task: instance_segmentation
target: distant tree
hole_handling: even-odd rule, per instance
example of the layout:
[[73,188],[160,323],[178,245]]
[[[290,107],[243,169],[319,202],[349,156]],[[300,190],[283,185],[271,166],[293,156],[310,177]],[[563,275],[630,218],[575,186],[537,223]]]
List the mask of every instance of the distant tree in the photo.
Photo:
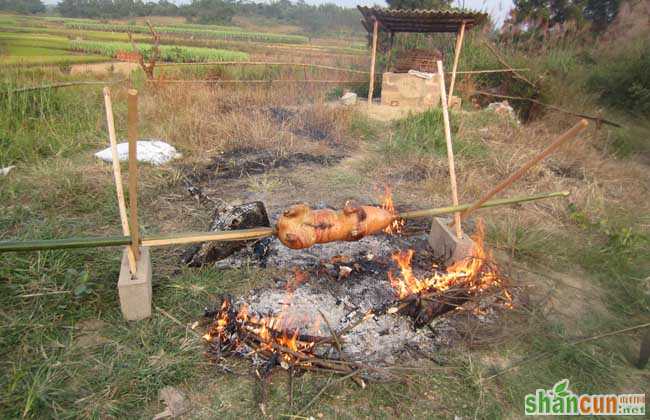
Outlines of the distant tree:
[[193,0],[192,3],[181,8],[182,14],[190,20],[194,22],[205,24],[219,24],[230,23],[236,12],[236,7],[235,3],[231,1],[215,0]]
[[386,0],[386,2],[391,9],[434,9],[441,10],[450,9],[452,1],[450,0]]
[[39,0],[0,0],[0,10],[13,12],[23,14],[30,14],[41,13],[45,11],[45,5]]
[[584,7],[584,16],[593,23],[594,30],[598,31],[602,31],[612,22],[618,13],[621,2],[620,0],[586,0],[586,3]]
[[523,24],[528,29],[539,29],[546,30],[551,25],[574,21],[579,24],[584,21],[591,21],[594,31],[602,31],[614,19],[618,11],[621,0],[514,0],[514,11],[506,23],[513,24]]

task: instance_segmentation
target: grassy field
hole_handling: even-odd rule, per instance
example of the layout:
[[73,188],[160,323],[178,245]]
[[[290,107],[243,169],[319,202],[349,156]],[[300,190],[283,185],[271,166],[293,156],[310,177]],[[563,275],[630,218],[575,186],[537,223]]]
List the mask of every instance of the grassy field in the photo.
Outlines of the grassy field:
[[[265,410],[270,418],[521,418],[524,395],[568,377],[574,393],[645,392],[650,388],[650,368],[635,369],[641,335],[639,330],[607,336],[603,334],[649,322],[650,316],[650,203],[646,199],[650,182],[643,121],[622,110],[605,109],[606,116],[624,121],[626,128],[594,127],[532,170],[508,191],[507,196],[570,190],[570,200],[554,200],[483,211],[489,242],[500,268],[521,296],[520,305],[502,315],[498,325],[468,324],[460,341],[440,352],[435,361],[422,360],[394,381],[370,382],[365,389],[324,374],[306,374],[296,379],[294,407],[287,402],[286,375],[274,374]],[[256,287],[275,287],[274,279],[287,273],[248,265],[239,269],[187,268],[179,261],[184,247],[153,249],[154,309],[152,318],[131,324],[120,317],[116,286],[121,254],[119,249],[51,251],[0,254],[0,418],[87,417],[151,417],[165,409],[157,394],[166,385],[183,390],[192,405],[188,418],[247,418],[261,416],[256,383],[247,362],[230,360],[231,374],[217,369],[203,355],[203,342],[189,326],[224,292],[239,296]],[[282,157],[297,152],[319,156],[342,156],[334,166],[306,165],[216,182],[209,193],[226,203],[261,199],[273,213],[298,200],[340,207],[349,198],[372,201],[375,187],[391,184],[398,206],[425,207],[449,204],[446,158],[440,112],[433,110],[388,123],[371,120],[361,108],[333,106],[325,101],[343,86],[187,86],[143,84],[144,75],[137,71],[131,84],[111,85],[119,138],[126,138],[126,90],[132,86],[140,90],[140,136],[164,139],[182,151],[183,159],[158,167],[141,165],[140,217],[144,234],[207,229],[214,205],[200,203],[186,191],[185,176],[206,167],[218,153],[254,147]],[[71,76],[53,68],[23,67],[3,71],[0,98],[0,167],[17,166],[0,180],[0,240],[120,234],[119,219],[111,168],[93,157],[94,152],[107,146],[101,85],[14,93],[13,88],[63,81],[88,80],[90,76]],[[471,202],[525,162],[577,119],[550,111],[525,124],[469,105],[451,115],[461,202]],[[553,54],[532,56],[524,63],[550,80],[547,90],[562,106],[592,112],[603,108],[576,75],[584,70],[572,56],[560,50]],[[68,38],[44,34],[26,34],[0,32],[0,45],[32,51],[45,60],[56,51],[67,52]],[[303,72],[272,68],[240,71],[207,66],[182,70],[174,76],[241,78],[304,78]],[[479,54],[470,47],[462,68],[480,67]],[[267,57],[280,57],[286,46],[267,46]],[[339,65],[345,58],[321,54],[320,61]],[[298,417],[293,417],[315,397],[317,402]],[[278,120],[278,111],[292,117]],[[513,52],[509,59],[524,59]]]

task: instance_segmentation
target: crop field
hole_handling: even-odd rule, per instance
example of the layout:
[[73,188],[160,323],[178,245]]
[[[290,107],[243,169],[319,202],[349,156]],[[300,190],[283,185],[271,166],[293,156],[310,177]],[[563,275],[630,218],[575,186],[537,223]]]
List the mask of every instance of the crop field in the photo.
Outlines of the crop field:
[[[215,61],[229,61],[246,60],[248,55],[242,52],[205,48],[167,45],[161,45],[159,48],[162,61],[187,63],[192,62]],[[110,57],[115,57],[119,51],[134,52],[132,44],[128,43],[73,40],[69,42],[68,49],[75,51],[79,51],[92,54],[99,54]],[[149,44],[138,44],[136,48],[146,57],[150,57],[153,47]]]
[[[244,31],[240,29],[230,30],[199,29],[194,26],[187,27],[187,26],[174,27],[164,26],[157,26],[156,31],[163,34],[203,37],[215,39],[241,41],[249,41],[275,43],[299,44],[308,42],[307,37],[296,35],[287,35],[267,33],[251,32]],[[69,23],[65,22],[65,27],[69,29],[78,30],[86,30],[118,32],[149,33],[149,27],[142,25],[131,25],[111,24]]]
[[4,33],[0,32],[0,64],[9,66],[28,65],[46,64],[51,65],[61,65],[79,63],[88,63],[105,61],[107,56],[100,54],[76,54],[70,50],[69,41],[65,38],[45,36],[27,36],[23,34],[13,33]]
[[[584,116],[589,117],[589,128],[533,166],[496,199],[567,190],[569,196],[477,210],[461,223],[465,233],[476,234],[485,225],[485,254],[480,257],[512,298],[500,307],[501,294],[461,304],[445,302],[443,290],[419,297],[418,305],[443,301],[451,309],[418,329],[410,316],[399,312],[371,313],[362,305],[381,295],[373,286],[386,286],[388,302],[397,303],[394,282],[409,274],[399,257],[415,242],[412,274],[418,282],[431,267],[437,275],[450,268],[433,261],[428,240],[431,219],[409,220],[395,237],[381,232],[358,241],[337,241],[302,250],[269,246],[267,240],[247,242],[230,256],[191,264],[186,256],[195,251],[187,244],[151,247],[153,305],[150,318],[126,322],[121,311],[117,282],[123,261],[122,247],[55,249],[26,252],[0,252],[0,418],[151,418],[173,407],[165,397],[170,389],[181,396],[183,412],[177,418],[368,419],[522,419],[527,395],[565,383],[574,394],[647,393],[650,388],[650,366],[640,363],[650,344],[650,213],[650,83],[648,67],[649,36],[625,44],[581,34],[555,41],[537,36],[515,42],[475,28],[467,34],[457,70],[500,70],[496,72],[459,74],[454,91],[461,103],[452,107],[449,117],[460,203],[473,203],[540,153]],[[116,61],[116,53],[134,51],[125,30],[132,30],[137,49],[148,56],[153,46],[144,18],[99,20],[0,14],[0,242],[120,236],[123,232],[113,166],[94,155],[110,146],[103,88],[109,87],[118,143],[128,139],[128,98],[134,88],[138,96],[138,138],[163,140],[178,150],[175,159],[160,165],[138,163],[138,217],[142,236],[208,231],[220,215],[243,203],[262,202],[273,226],[296,203],[307,203],[312,209],[351,209],[353,202],[384,209],[386,186],[399,213],[448,206],[452,203],[444,112],[437,106],[407,110],[380,105],[381,77],[376,79],[374,103],[368,106],[369,50],[362,38],[291,32],[270,34],[235,27],[189,23],[181,16],[159,16],[161,59],[150,76],[137,63]],[[268,347],[219,349],[205,343],[213,312],[228,298],[255,303],[268,300],[270,290],[282,298],[272,303],[289,308],[305,296],[316,296],[304,310],[318,319],[318,334],[332,335],[331,360],[361,342],[377,343],[354,371],[341,374],[309,364],[322,355],[313,352],[301,371],[285,353],[266,373]],[[369,335],[338,334],[328,311],[362,319],[351,331]],[[387,339],[412,337],[387,359],[370,363]],[[444,69],[451,68],[453,37],[437,46],[445,52]],[[120,167],[128,205],[132,179],[125,161]],[[407,49],[426,38],[402,36],[394,45]],[[359,95],[357,104],[343,104],[340,98],[348,91]],[[379,52],[378,73],[386,71],[386,51]],[[296,330],[290,338],[309,341]],[[520,71],[515,77],[503,62]],[[436,339],[419,348],[424,337]],[[231,65],[204,61],[238,61]],[[372,281],[357,284],[361,275]]]

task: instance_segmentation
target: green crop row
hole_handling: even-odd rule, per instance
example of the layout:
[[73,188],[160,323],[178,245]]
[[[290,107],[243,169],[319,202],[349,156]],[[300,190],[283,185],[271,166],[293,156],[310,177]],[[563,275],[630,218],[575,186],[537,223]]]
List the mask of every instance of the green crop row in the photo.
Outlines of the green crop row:
[[[159,47],[162,61],[173,62],[195,62],[218,61],[243,61],[249,58],[248,54],[238,51],[223,50],[207,48],[191,47],[168,45],[160,45]],[[99,54],[112,57],[116,56],[118,52],[134,52],[132,44],[124,42],[107,42],[76,40],[72,40],[69,47],[71,50],[94,54]],[[138,49],[147,59],[153,51],[153,46],[149,44],[137,44]]]
[[[217,39],[277,43],[299,44],[308,42],[307,37],[298,35],[274,34],[270,33],[250,32],[239,30],[225,30],[203,29],[193,27],[181,26],[161,26],[154,28],[160,33],[188,36],[193,36]],[[149,33],[148,27],[144,25],[131,25],[100,23],[87,23],[65,22],[65,27],[71,29],[142,33]]]

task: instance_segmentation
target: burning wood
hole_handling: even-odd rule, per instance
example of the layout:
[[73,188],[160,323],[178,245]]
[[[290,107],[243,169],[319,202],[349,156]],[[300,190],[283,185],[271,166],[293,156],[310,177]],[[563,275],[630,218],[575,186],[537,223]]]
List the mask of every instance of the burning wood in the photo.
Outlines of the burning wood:
[[414,254],[413,250],[396,252],[392,257],[399,267],[401,272],[399,277],[389,271],[388,276],[391,284],[401,304],[388,310],[412,316],[416,328],[426,325],[434,318],[459,307],[474,297],[490,289],[500,290],[501,298],[507,307],[512,307],[512,297],[505,286],[496,266],[492,262],[492,256],[485,250],[483,241],[484,233],[484,226],[480,221],[477,226],[477,233],[472,238],[475,243],[472,255],[466,259],[456,262],[446,270],[441,270],[437,265],[433,265],[434,274],[424,278],[418,278],[414,275],[411,263]]

